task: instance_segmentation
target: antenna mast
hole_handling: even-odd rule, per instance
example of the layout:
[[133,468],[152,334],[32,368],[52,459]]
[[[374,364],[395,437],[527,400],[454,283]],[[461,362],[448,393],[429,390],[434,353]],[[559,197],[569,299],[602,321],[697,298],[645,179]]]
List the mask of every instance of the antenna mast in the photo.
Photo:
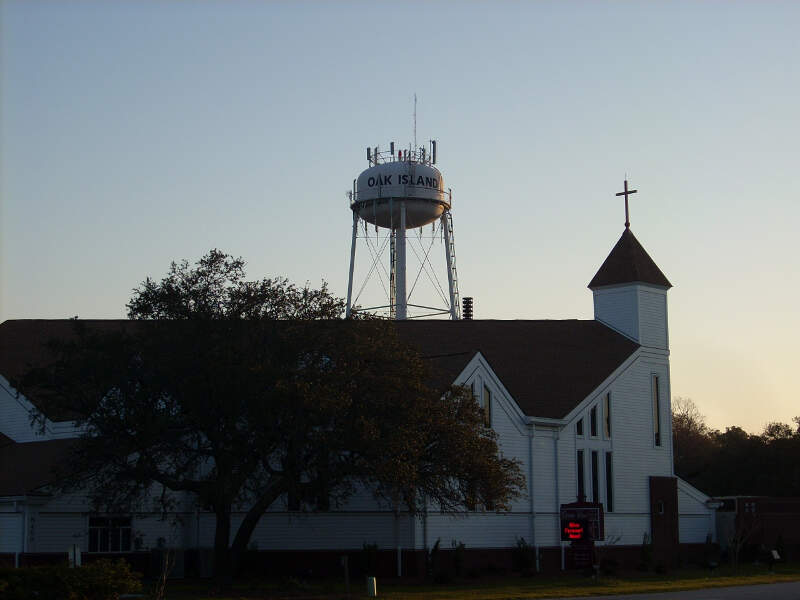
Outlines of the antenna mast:
[[417,135],[416,131],[417,115],[417,96],[415,92],[414,97],[414,102],[413,125],[413,129],[414,147],[416,152],[417,146]]

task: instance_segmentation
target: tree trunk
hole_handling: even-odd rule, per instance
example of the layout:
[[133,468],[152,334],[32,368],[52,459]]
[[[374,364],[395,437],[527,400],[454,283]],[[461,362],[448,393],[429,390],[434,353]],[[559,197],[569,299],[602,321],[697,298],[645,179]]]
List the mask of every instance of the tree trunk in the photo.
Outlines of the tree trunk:
[[251,507],[246,514],[236,533],[233,543],[230,550],[230,558],[231,572],[235,575],[240,565],[240,560],[246,549],[255,527],[264,513],[281,494],[273,487],[256,501]]
[[229,547],[231,527],[231,503],[215,506],[216,523],[214,547],[214,566],[215,578],[219,586],[223,589],[230,589],[232,582],[231,555]]

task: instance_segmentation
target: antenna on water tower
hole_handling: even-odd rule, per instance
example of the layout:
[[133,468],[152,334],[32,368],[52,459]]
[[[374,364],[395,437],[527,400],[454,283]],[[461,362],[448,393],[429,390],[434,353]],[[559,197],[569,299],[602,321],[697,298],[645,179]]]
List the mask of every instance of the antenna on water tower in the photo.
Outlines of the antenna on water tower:
[[417,115],[417,96],[415,92],[414,97],[414,104],[413,123],[413,127],[414,147],[416,150],[417,146],[417,135],[416,131]]

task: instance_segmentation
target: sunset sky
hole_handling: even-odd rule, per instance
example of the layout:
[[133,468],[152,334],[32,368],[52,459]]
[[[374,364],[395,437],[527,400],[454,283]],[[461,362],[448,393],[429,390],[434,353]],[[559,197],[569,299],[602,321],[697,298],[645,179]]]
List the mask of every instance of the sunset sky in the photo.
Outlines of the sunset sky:
[[585,287],[623,231],[624,205],[616,196],[626,176],[638,193],[631,198],[631,229],[675,287],[669,293],[673,396],[691,397],[714,428],[737,425],[755,433],[768,421],[790,421],[800,410],[795,383],[800,332],[797,234],[800,212],[800,3],[796,2],[182,2],[5,2],[0,3],[0,318],[122,318],[132,289],[147,276],[162,277],[172,260],[198,258],[213,247],[247,259],[250,279],[282,275],[298,283],[327,281],[334,294],[346,295],[351,218],[345,193],[366,165],[365,147],[412,142],[415,93],[418,141],[439,140],[439,166],[454,195],[453,218],[461,294],[475,297],[476,319],[592,318],[591,292]]

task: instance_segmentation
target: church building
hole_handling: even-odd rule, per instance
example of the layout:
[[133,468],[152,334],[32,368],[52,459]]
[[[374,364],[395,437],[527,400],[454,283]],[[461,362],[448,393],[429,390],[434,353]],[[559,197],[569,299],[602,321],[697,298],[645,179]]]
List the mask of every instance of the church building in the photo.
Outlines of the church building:
[[[566,569],[578,563],[574,543],[565,538],[564,511],[579,507],[602,511],[602,528],[596,532],[595,550],[638,561],[644,544],[650,547],[657,562],[674,563],[715,536],[715,509],[711,499],[674,475],[671,427],[668,298],[671,283],[647,253],[626,223],[623,233],[589,284],[594,304],[593,320],[411,320],[397,323],[400,334],[430,362],[440,385],[459,384],[471,387],[496,433],[502,454],[520,460],[528,492],[504,512],[474,505],[455,516],[430,510],[422,516],[409,517],[377,503],[370,493],[355,494],[346,504],[326,512],[294,512],[279,500],[262,518],[253,535],[250,548],[272,557],[270,564],[300,564],[304,559],[312,570],[337,572],[341,555],[352,555],[372,548],[383,556],[385,574],[420,574],[426,551],[436,544],[446,553],[462,544],[469,564],[510,568],[515,548],[532,548],[538,570]],[[23,320],[0,323],[0,559],[10,564],[25,564],[76,545],[87,555],[123,554],[134,556],[165,545],[193,553],[199,565],[213,547],[214,517],[185,494],[175,514],[165,520],[155,509],[124,515],[94,514],[83,495],[55,496],[49,489],[51,469],[79,433],[64,415],[48,414],[44,430],[31,427],[30,412],[43,405],[37,398],[22,395],[12,384],[29,368],[43,361],[43,343],[68,331],[69,321]]]

